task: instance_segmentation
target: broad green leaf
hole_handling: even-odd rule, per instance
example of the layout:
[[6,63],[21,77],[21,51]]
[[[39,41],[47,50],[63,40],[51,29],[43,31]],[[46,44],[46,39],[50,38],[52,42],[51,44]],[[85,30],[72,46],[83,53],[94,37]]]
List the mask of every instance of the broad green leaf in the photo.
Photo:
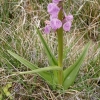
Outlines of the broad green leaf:
[[[14,53],[8,50],[8,53],[13,56],[13,57],[19,61],[27,67],[31,69],[32,70],[38,69],[39,68],[35,65],[31,63],[25,59]],[[50,84],[52,84],[52,77],[53,77],[52,73],[46,72],[40,72],[39,75],[43,78]]]
[[57,70],[61,70],[61,67],[55,66],[50,66],[48,67],[40,68],[30,71],[18,72],[17,72],[12,75],[21,74],[25,74],[38,73],[46,71]]
[[[36,27],[37,32],[44,47],[44,49],[47,55],[50,65],[52,66],[56,65],[57,66],[58,65],[57,61],[55,57],[52,53],[46,42],[43,37],[42,34],[38,28]],[[53,71],[54,76],[53,79],[53,83],[57,83],[58,79],[57,78],[57,72],[55,71]]]
[[64,78],[63,85],[64,89],[66,89],[70,87],[73,83],[74,82],[80,68],[83,62],[89,47],[90,43],[88,43],[85,47],[84,51],[82,53],[76,62],[71,66],[64,70]]
[[48,57],[50,65],[58,65],[57,62],[56,58],[55,58],[47,44],[44,39],[42,35],[42,34],[36,26],[36,28],[37,32],[39,36],[44,47],[46,53]]

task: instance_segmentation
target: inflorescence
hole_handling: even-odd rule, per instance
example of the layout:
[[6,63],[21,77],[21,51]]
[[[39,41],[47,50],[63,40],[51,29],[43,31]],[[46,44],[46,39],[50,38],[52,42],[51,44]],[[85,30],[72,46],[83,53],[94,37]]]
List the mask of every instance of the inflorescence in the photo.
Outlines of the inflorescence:
[[64,31],[70,31],[71,25],[72,25],[73,15],[69,14],[67,16],[65,12],[63,8],[63,14],[64,16],[62,20],[59,19],[58,16],[59,13],[62,8],[63,7],[58,7],[58,4],[63,0],[52,0],[52,3],[49,3],[47,7],[47,10],[50,15],[50,20],[45,22],[46,24],[45,29],[44,27],[44,32],[48,34],[48,32],[49,34],[51,30],[55,31],[60,28],[63,27]]

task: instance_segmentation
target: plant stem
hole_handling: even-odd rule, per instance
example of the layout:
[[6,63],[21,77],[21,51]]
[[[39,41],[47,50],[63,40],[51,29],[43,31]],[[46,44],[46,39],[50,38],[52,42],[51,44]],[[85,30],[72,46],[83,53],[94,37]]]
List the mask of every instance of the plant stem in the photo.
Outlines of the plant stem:
[[[62,66],[63,58],[63,28],[62,27],[57,30],[58,42],[58,66],[61,67],[62,67],[62,70],[58,71],[58,79],[59,85],[63,86],[62,85],[63,80],[63,64]],[[63,16],[63,11],[62,6],[63,8],[62,4],[64,3],[60,2],[59,4],[61,8],[61,9],[58,15],[58,17],[62,22]]]

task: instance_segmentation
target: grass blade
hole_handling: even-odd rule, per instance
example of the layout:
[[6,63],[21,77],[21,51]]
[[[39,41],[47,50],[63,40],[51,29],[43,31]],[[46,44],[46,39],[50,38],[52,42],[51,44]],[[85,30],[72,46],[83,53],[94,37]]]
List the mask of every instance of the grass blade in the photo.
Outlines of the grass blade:
[[14,73],[15,75],[18,74],[25,74],[38,73],[46,71],[57,70],[61,70],[61,68],[57,66],[53,66],[51,67],[50,65],[49,67],[39,68],[31,71],[27,71]]
[[71,66],[64,70],[64,79],[63,83],[64,89],[70,88],[68,87],[71,85],[72,85],[75,79],[82,64],[88,50],[90,43],[88,43],[85,47],[84,51],[82,53],[76,62]]
[[[14,53],[8,50],[7,50],[10,55],[11,55],[16,59],[26,66],[32,70],[38,69],[39,68],[35,65],[31,63],[25,59]],[[43,78],[49,83],[52,84],[52,76],[53,78],[52,73],[44,72],[40,72],[39,75]]]
[[54,56],[49,48],[42,35],[42,34],[36,26],[36,28],[37,32],[40,38],[45,50],[46,54],[47,54],[50,65],[58,65],[56,58]]
[[[56,66],[54,65],[58,66],[58,63],[55,57],[52,53],[46,42],[43,37],[42,34],[38,28],[36,27],[37,32],[44,47],[45,52],[46,52],[49,62],[51,66]],[[53,81],[54,85],[56,83],[58,83],[57,74],[57,72],[55,71],[53,71],[54,77],[53,76]]]

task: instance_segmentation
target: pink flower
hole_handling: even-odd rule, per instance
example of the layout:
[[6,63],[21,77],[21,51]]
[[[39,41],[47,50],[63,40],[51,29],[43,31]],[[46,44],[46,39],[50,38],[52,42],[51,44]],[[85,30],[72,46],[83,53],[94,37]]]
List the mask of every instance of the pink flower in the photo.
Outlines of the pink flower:
[[69,14],[70,15],[65,15],[65,17],[63,21],[62,20],[63,25],[63,29],[66,31],[70,31],[71,25],[72,25],[73,15]]
[[70,15],[65,16],[66,21],[72,21],[73,19],[73,15],[69,14]]
[[46,25],[44,29],[44,32],[47,34],[49,34],[51,29],[50,25]]
[[68,22],[64,23],[63,28],[65,31],[70,31],[71,25],[72,24],[71,21],[66,21]]
[[57,16],[60,10],[60,8],[54,3],[49,3],[47,9],[47,10],[50,15]]
[[56,15],[55,13],[54,15],[50,15],[50,20],[54,18],[58,18],[58,14]]
[[64,23],[68,21],[73,21],[73,15],[69,14],[71,15],[66,15],[62,22]]
[[59,19],[55,18],[51,18],[50,21],[45,21],[46,25],[47,24],[44,29],[44,32],[47,34],[49,34],[52,27],[53,31],[55,31],[61,27],[62,25],[62,23]]
[[65,31],[70,31],[70,30],[72,23],[73,19],[73,15],[69,14],[67,16],[65,12],[63,9],[64,19],[63,20],[59,20],[58,16],[59,10],[60,12],[61,7],[58,7],[58,3],[61,1],[64,1],[62,0],[52,0],[52,3],[49,3],[47,7],[47,10],[50,15],[50,21],[45,21],[46,25],[44,29],[44,32],[48,34],[49,33],[50,33],[51,28],[54,32],[55,31],[60,28],[61,28],[62,26]]
[[62,23],[59,19],[55,18],[54,18],[50,20],[50,26],[51,26],[53,30],[59,29],[62,25]]

